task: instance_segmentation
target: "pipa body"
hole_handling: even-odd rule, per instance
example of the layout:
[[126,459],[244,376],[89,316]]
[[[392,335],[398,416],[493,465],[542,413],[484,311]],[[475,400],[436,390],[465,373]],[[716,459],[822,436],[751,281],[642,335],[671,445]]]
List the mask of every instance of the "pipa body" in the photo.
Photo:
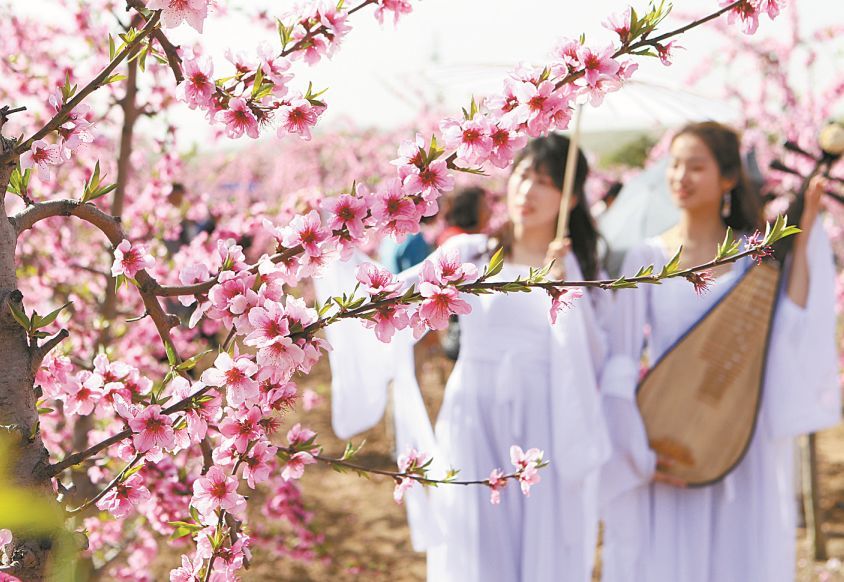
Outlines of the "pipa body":
[[762,395],[767,351],[780,280],[780,265],[773,261],[750,267],[734,287],[673,345],[648,372],[637,388],[637,401],[652,450],[676,460],[664,471],[683,480],[691,486],[702,486],[718,482],[741,461],[752,439]]

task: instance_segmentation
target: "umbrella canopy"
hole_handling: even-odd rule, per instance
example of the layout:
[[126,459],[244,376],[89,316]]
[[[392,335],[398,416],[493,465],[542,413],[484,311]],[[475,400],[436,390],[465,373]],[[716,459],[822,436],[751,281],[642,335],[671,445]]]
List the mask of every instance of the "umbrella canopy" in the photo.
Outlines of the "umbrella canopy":
[[629,249],[647,238],[660,234],[675,224],[679,217],[679,213],[670,197],[665,178],[668,161],[667,157],[649,167],[625,184],[612,206],[598,218],[598,227],[608,246],[605,264],[607,270],[613,277],[618,276],[624,256]]

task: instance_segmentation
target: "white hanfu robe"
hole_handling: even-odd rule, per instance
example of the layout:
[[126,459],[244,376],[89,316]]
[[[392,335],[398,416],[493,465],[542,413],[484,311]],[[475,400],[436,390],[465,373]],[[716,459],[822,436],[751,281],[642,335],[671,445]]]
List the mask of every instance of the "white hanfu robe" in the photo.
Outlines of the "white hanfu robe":
[[[806,308],[799,308],[781,289],[771,337],[761,404],[755,432],[745,457],[723,481],[707,487],[684,489],[652,482],[655,463],[634,398],[646,325],[650,326],[649,355],[653,363],[723,295],[753,263],[749,258],[738,262],[731,271],[718,277],[708,292],[698,297],[686,280],[669,280],[660,285],[618,291],[610,329],[610,355],[600,383],[614,452],[600,475],[604,523],[603,582],[785,582],[795,579],[795,523],[793,439],[797,435],[831,426],[839,421],[841,405],[835,338],[834,269],[830,247],[820,222],[813,228],[809,243],[810,289]],[[656,264],[657,270],[671,258],[656,238],[629,253],[622,272],[633,273],[642,265]],[[763,338],[728,338],[726,341],[763,341]]]
[[[553,327],[549,320],[550,298],[541,290],[528,293],[463,296],[472,305],[472,314],[460,317],[461,341],[459,358],[448,382],[436,426],[433,450],[437,460],[432,476],[439,478],[448,466],[460,469],[458,480],[485,480],[493,469],[514,470],[510,460],[510,445],[541,449],[551,464],[539,472],[541,482],[532,487],[529,499],[520,494],[518,483],[511,481],[502,492],[500,505],[491,505],[488,487],[447,485],[416,492],[407,499],[409,520],[415,548],[428,550],[428,580],[432,582],[525,582],[590,581],[597,528],[597,474],[610,449],[597,386],[597,374],[605,354],[605,339],[588,296],[577,300],[573,308],[562,311]],[[412,375],[399,370],[395,381],[397,434],[410,435],[409,442],[423,442],[428,431],[416,425],[424,422],[408,384],[419,390]],[[484,263],[487,239],[484,235],[463,235],[450,239],[445,247],[458,250],[463,260]],[[527,275],[528,268],[506,264],[498,279],[510,280]],[[570,254],[565,265],[570,277],[580,277],[577,263]],[[408,397],[415,412],[398,409]],[[337,349],[332,357],[343,358]]]

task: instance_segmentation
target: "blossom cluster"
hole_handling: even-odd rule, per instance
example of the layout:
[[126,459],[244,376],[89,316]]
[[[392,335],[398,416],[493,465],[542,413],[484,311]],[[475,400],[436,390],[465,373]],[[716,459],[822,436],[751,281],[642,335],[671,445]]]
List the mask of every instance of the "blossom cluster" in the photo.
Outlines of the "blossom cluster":
[[[165,277],[173,263],[180,264],[179,281],[183,286],[215,281],[209,291],[178,297],[184,306],[194,306],[189,327],[212,322],[211,331],[232,330],[232,335],[201,375],[168,359],[148,318],[129,326],[113,324],[112,336],[93,326],[74,343],[75,361],[63,356],[46,358],[36,379],[45,401],[58,403],[59,411],[41,408],[42,435],[51,453],[67,452],[70,424],[90,416],[96,427],[85,435],[85,446],[121,431],[128,435],[86,466],[85,474],[95,485],[107,488],[95,505],[115,519],[85,518],[92,555],[132,543],[128,564],[112,571],[116,579],[135,579],[155,554],[155,542],[149,531],[140,527],[129,536],[122,530],[125,518],[138,513],[158,535],[192,537],[196,544],[171,574],[173,580],[193,580],[210,570],[209,579],[233,580],[256,544],[269,541],[260,524],[250,524],[248,536],[237,523],[245,518],[246,492],[264,482],[268,490],[262,514],[295,524],[300,555],[310,552],[319,537],[309,531],[296,482],[318,455],[313,432],[296,424],[287,432],[287,448],[272,436],[282,427],[279,413],[292,407],[299,396],[298,378],[308,373],[329,345],[312,334],[322,315],[293,293],[307,277],[318,276],[325,265],[384,234],[399,238],[418,231],[420,219],[436,211],[439,198],[454,186],[456,172],[491,166],[505,169],[528,138],[567,127],[574,105],[586,101],[597,104],[635,72],[635,64],[619,56],[633,40],[630,10],[607,22],[620,38],[615,46],[589,46],[582,40],[563,40],[545,66],[521,66],[505,80],[501,93],[472,103],[463,116],[442,120],[431,140],[419,135],[399,146],[394,175],[373,187],[360,183],[336,197],[319,199],[312,210],[276,224],[238,217],[221,226],[214,237],[199,236],[172,263],[150,238],[159,235],[156,225],[171,217],[162,202],[179,172],[168,145],[142,188],[130,188],[131,199],[124,222],[127,238],[118,244],[110,260],[112,275],[132,279],[143,269]],[[398,18],[413,8],[408,0],[367,0],[350,9],[330,1],[305,3],[280,21],[281,48],[259,47],[257,57],[228,53],[235,73],[223,81],[214,78],[214,64],[199,51],[181,51],[183,82],[177,89],[179,98],[225,128],[228,137],[257,136],[263,123],[277,123],[279,135],[296,134],[306,140],[326,107],[318,91],[294,89],[292,68],[296,60],[308,66],[332,55],[349,31],[348,15],[371,3],[377,19]],[[356,277],[374,310],[364,322],[384,342],[408,326],[417,334],[446,326],[449,315],[469,313],[455,286],[478,281],[478,269],[446,251],[421,267],[415,304],[399,300],[406,291],[395,277],[375,265],[361,265]],[[57,131],[54,143],[38,139],[21,157],[21,169],[35,168],[45,180],[84,145],[96,146],[91,121],[102,119],[83,104],[76,107]],[[200,31],[213,3],[208,0],[148,0],[147,8],[160,11],[165,28],[186,23]],[[524,495],[539,480],[542,452],[514,447],[510,456]],[[57,252],[81,254],[89,262],[80,266],[98,272],[93,250],[80,251],[74,232],[62,223],[49,233]],[[399,459],[398,498],[413,484],[406,475],[424,475],[429,456],[412,451]],[[248,249],[237,239],[243,231],[270,240],[275,252],[247,262]],[[198,331],[175,327],[170,332],[180,351],[197,346]],[[81,289],[74,318],[84,323],[97,320],[97,312],[83,305],[92,292]],[[494,504],[509,476],[496,469],[487,479]],[[53,116],[65,107],[69,95],[59,89],[49,96],[46,111]],[[134,288],[118,293],[123,313],[141,307]],[[79,28],[85,38],[102,39],[105,30],[80,17]],[[575,296],[575,292],[552,293],[552,316]],[[87,370],[81,354],[96,354],[102,340],[110,345]],[[76,267],[66,266],[49,274],[67,281],[77,277]],[[654,47],[665,63],[670,61],[671,42]],[[155,91],[148,102],[165,107],[169,101]],[[780,2],[749,2],[767,13]],[[49,300],[52,290],[25,296]],[[94,276],[94,294],[106,285]],[[34,243],[21,239],[23,250]]]

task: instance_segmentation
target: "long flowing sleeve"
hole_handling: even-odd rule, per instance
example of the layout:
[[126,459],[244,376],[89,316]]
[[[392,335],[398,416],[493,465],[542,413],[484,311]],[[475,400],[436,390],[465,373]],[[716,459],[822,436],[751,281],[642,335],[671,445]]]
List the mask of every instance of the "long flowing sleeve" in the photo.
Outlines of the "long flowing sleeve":
[[783,288],[781,293],[768,352],[763,402],[768,431],[772,437],[793,436],[826,428],[839,422],[841,413],[841,393],[839,381],[836,341],[835,292],[835,271],[830,244],[822,224],[818,221],[812,229],[807,250],[809,265],[809,292],[806,306],[802,308],[792,302]]
[[[598,376],[604,363],[607,349],[605,331],[601,328],[591,296],[584,296],[576,301],[572,307],[561,313],[552,328],[551,338],[553,354],[550,371],[552,391],[550,404],[554,421],[552,439],[555,457],[566,460],[556,465],[555,470],[565,482],[578,482],[600,467],[607,459],[611,448],[601,404],[601,397],[598,387]],[[573,253],[566,256],[566,271],[572,279],[580,278],[580,271]]]
[[[636,289],[624,289],[616,292],[612,313],[613,317],[608,324],[609,355],[600,382],[604,412],[609,430],[613,452],[601,472],[601,503],[607,503],[617,496],[650,481],[655,467],[655,455],[650,449],[644,425],[635,400],[635,390],[639,376],[641,356],[644,344],[644,331],[648,318],[650,287],[644,286]],[[644,246],[631,251],[625,259],[622,272],[627,273],[635,272],[640,267],[654,262],[653,254],[648,247]]]
[[[326,327],[326,337],[332,347],[329,357],[332,378],[331,383],[332,396],[331,400],[332,426],[336,435],[344,440],[375,426],[383,416],[387,401],[388,384],[396,373],[394,352],[399,344],[386,344],[379,341],[372,330],[365,328],[359,320],[343,320]],[[355,271],[358,265],[369,260],[365,255],[355,253],[347,262],[336,261],[327,268],[322,277],[314,280],[318,297],[323,300],[352,290],[356,284]]]

